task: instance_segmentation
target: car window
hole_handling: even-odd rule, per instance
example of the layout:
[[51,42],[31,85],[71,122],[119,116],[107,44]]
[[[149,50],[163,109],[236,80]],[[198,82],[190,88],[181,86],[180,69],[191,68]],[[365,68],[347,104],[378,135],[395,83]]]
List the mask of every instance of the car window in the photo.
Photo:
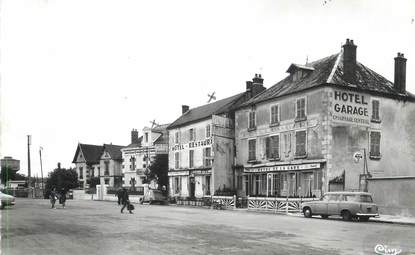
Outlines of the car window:
[[329,199],[329,195],[324,195],[321,200],[324,201],[328,201]]
[[364,202],[371,203],[373,202],[372,197],[369,195],[360,195],[360,202]]
[[369,195],[345,195],[345,201],[357,202],[361,202],[372,203],[373,201],[371,196]]
[[339,195],[335,194],[337,195],[332,194],[330,195],[329,196],[328,201],[338,201]]

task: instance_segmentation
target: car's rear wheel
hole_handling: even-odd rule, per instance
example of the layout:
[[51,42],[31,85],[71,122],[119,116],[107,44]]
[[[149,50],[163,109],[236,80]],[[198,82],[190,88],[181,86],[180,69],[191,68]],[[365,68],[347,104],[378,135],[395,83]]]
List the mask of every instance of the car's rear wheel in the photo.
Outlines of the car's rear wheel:
[[369,219],[369,217],[367,216],[360,216],[359,219],[359,221],[363,222],[367,222]]
[[308,207],[307,207],[303,209],[304,216],[307,218],[313,217],[312,216],[312,212],[310,208]]
[[327,219],[328,217],[328,215],[322,215],[320,216],[324,219]]
[[351,213],[347,210],[345,210],[341,212],[342,219],[346,221],[350,221],[352,217]]

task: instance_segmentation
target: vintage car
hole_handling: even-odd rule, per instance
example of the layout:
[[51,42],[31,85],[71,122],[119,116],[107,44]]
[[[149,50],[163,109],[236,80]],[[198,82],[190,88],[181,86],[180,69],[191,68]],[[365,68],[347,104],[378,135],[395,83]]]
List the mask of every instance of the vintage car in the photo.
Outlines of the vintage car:
[[15,197],[7,194],[5,194],[1,192],[0,193],[0,198],[1,204],[0,206],[2,210],[5,206],[15,205]]
[[301,206],[302,211],[305,217],[309,218],[315,215],[321,215],[322,218],[327,218],[332,215],[337,215],[341,216],[345,220],[358,219],[361,221],[367,221],[371,217],[375,217],[379,216],[378,211],[377,205],[373,202],[371,194],[366,192],[326,192],[319,201],[304,202]]

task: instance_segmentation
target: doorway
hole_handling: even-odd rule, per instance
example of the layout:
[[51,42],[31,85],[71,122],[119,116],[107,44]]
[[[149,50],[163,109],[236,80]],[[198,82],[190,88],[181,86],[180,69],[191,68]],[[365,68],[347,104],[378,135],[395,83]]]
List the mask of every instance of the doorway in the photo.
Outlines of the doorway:
[[192,198],[196,197],[195,196],[195,179],[194,177],[190,177],[189,180],[190,188],[189,192],[190,190],[189,196]]

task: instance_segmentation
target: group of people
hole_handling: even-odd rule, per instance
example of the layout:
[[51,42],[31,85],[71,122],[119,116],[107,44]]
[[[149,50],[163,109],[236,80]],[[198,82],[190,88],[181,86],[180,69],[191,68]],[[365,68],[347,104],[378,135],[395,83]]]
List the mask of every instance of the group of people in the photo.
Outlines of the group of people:
[[63,209],[64,207],[65,209],[66,195],[67,191],[63,188],[59,191],[56,190],[56,188],[53,188],[49,196],[51,204],[51,209],[55,208],[56,210],[55,204],[57,199],[58,200],[59,198],[59,204],[61,204]]
[[130,214],[132,214],[132,210],[134,210],[134,206],[130,203],[129,198],[128,192],[126,188],[124,186],[124,188],[117,190],[116,194],[114,195],[118,197],[118,205],[120,206],[122,205],[121,212],[121,214],[126,207]]

